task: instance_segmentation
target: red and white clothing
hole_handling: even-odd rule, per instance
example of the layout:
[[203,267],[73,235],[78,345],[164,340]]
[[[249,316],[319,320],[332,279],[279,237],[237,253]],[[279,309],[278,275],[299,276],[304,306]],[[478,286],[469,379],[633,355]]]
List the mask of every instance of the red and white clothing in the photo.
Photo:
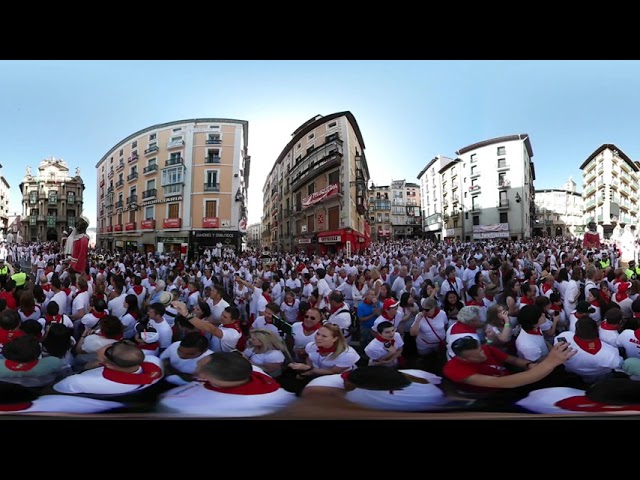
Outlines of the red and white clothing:
[[39,320],[42,315],[41,308],[36,305],[33,311],[30,312],[26,312],[21,309],[17,310],[22,322],[24,322],[31,319],[35,320]]
[[333,324],[339,326],[343,334],[348,341],[350,337],[350,333],[349,329],[351,325],[351,317],[350,312],[349,305],[345,303],[330,314],[328,318],[327,323]]
[[97,325],[101,318],[102,318],[110,313],[106,310],[102,312],[93,311],[87,314],[81,319],[81,323],[87,328],[93,328]]
[[[359,388],[346,392],[345,397],[348,401],[364,407],[376,410],[393,411],[412,411],[416,412],[433,410],[437,410],[448,401],[441,388],[435,386],[441,383],[441,378],[424,370],[408,369],[403,369],[399,372],[427,380],[426,384],[414,382],[404,388],[396,390],[370,390]],[[317,377],[307,384],[305,388],[318,387],[344,388],[344,381],[342,373]]]
[[640,358],[640,329],[634,330],[628,329],[624,329],[619,335],[616,342],[617,347],[624,348],[627,358]]
[[297,322],[292,325],[292,333],[294,340],[294,349],[304,349],[308,343],[314,342],[316,333],[318,329],[323,325],[320,321],[316,326],[317,328],[312,331],[309,335],[305,335],[303,326],[303,322]]
[[70,318],[66,315],[59,314],[53,317],[47,314],[43,317],[38,319],[38,320],[42,327],[44,332],[45,327],[47,322],[58,323],[62,323],[68,328],[73,329],[73,323]]
[[481,363],[469,362],[464,360],[459,357],[454,357],[446,363],[443,369],[443,375],[455,383],[459,389],[471,392],[493,392],[501,389],[474,386],[463,383],[466,379],[476,374],[497,377],[505,376],[512,373],[504,366],[507,358],[508,354],[494,347],[487,345],[482,345],[481,347],[488,359]]
[[418,353],[423,356],[437,351],[446,341],[446,328],[448,324],[448,318],[444,310],[436,309],[433,318],[426,317],[422,312],[417,315],[414,324],[419,321],[419,329],[416,338],[416,342]]
[[146,388],[160,381],[163,376],[163,370],[162,361],[156,356],[146,356],[140,368],[134,373],[125,373],[113,370],[106,367],[100,367],[69,376],[54,385],[53,389],[59,393],[74,394],[121,395],[135,392]]
[[520,330],[515,343],[518,357],[523,358],[531,362],[537,362],[543,360],[549,353],[549,349],[546,343],[545,338],[540,328],[537,328],[531,331]]
[[192,382],[187,385],[174,388],[162,394],[158,400],[157,412],[167,414],[192,415],[210,417],[252,417],[270,414],[285,408],[296,400],[296,395],[281,388],[275,379],[256,370],[255,366],[250,382],[239,387],[217,388],[198,382]]
[[[385,343],[391,343],[393,347],[397,350],[404,346],[404,342],[401,335],[397,332],[394,333],[394,338],[390,341],[378,335],[365,347],[364,351],[369,359],[368,365],[380,365],[374,361],[386,356],[389,352],[386,346],[385,348]],[[387,366],[398,366],[398,359],[396,358],[393,363],[387,363],[381,364]]]
[[618,329],[618,325],[610,325],[606,320],[599,324],[599,337],[601,341],[605,342],[614,347],[618,348],[617,340],[619,336]]
[[[585,412],[576,407],[579,405],[592,405],[596,404],[585,396],[586,391],[573,388],[565,387],[551,387],[532,391],[524,398],[515,403],[520,406],[534,413],[547,414],[584,414]],[[573,399],[580,401],[577,404]]]
[[[266,364],[283,364],[285,360],[285,356],[282,351],[275,349],[262,353],[256,353],[252,347],[244,349],[243,354],[251,363],[262,367]],[[281,369],[275,371],[268,374],[274,377],[281,375]]]
[[210,308],[211,312],[211,319],[214,324],[219,325],[221,322],[221,316],[225,309],[231,305],[222,298],[218,303],[214,304],[212,299],[208,298],[206,301]]
[[[182,373],[193,375],[195,373],[198,361],[203,358],[213,353],[213,351],[209,349],[205,350],[199,357],[184,359],[178,355],[178,350],[181,342],[178,341],[171,344],[168,348],[164,350],[160,356],[161,360],[169,359],[170,366]],[[177,375],[169,375],[165,377],[166,381],[175,385],[185,385],[189,383],[184,380]]]
[[470,336],[474,338],[480,343],[481,341],[480,336],[478,333],[478,329],[470,326],[459,321],[455,321],[455,322],[451,324],[447,330],[446,334],[447,354],[447,358],[451,358],[455,357],[455,353],[453,351],[451,347],[452,345],[457,339],[465,337]]
[[73,299],[71,305],[71,315],[75,315],[80,309],[84,310],[85,314],[89,311],[89,307],[90,295],[86,289],[85,291],[78,291],[78,292]]
[[94,333],[86,336],[82,344],[81,349],[86,353],[94,354],[104,346],[109,345],[118,341],[117,339],[109,338],[105,337],[98,333]]
[[151,327],[155,328],[159,336],[158,342],[159,342],[161,351],[167,348],[171,345],[173,336],[173,332],[172,328],[169,323],[165,320],[158,322],[154,319],[150,319],[148,323]]
[[294,299],[293,303],[289,304],[286,301],[281,304],[280,307],[283,317],[284,315],[284,320],[291,324],[292,324],[298,321],[298,317],[299,307],[300,302],[298,299]]
[[355,369],[360,356],[353,347],[349,346],[345,351],[334,357],[334,353],[330,353],[329,355],[323,356],[318,352],[318,346],[314,341],[306,345],[305,350],[314,368],[322,369],[326,369],[334,367],[347,368],[351,370]]
[[144,300],[145,299],[147,294],[147,290],[144,286],[140,285],[135,285],[131,287],[130,287],[128,291],[128,294],[132,294],[136,296],[137,298],[138,308],[142,308]]
[[59,313],[64,313],[64,314],[68,313],[67,307],[68,299],[67,295],[64,290],[60,290],[52,296],[51,301],[57,303],[59,308]]
[[226,326],[221,324],[219,327],[223,334],[222,338],[219,338],[214,335],[211,335],[210,344],[210,349],[214,352],[229,352],[236,349],[239,341],[243,335],[237,326]]
[[277,336],[280,336],[279,329],[271,322],[269,324],[264,316],[260,316],[252,323],[251,330],[261,329],[264,330],[268,330],[272,332]]
[[10,405],[0,405],[0,415],[4,414],[27,413],[60,413],[83,414],[100,413],[127,406],[124,403],[65,395],[43,395],[30,402]]
[[567,360],[564,364],[566,370],[580,376],[586,383],[593,383],[600,379],[605,377],[620,366],[623,360],[619,353],[618,349],[598,339],[592,340],[585,340],[575,337],[574,332],[564,332],[556,338],[555,343],[559,337],[564,337],[571,348],[578,351],[575,355]]

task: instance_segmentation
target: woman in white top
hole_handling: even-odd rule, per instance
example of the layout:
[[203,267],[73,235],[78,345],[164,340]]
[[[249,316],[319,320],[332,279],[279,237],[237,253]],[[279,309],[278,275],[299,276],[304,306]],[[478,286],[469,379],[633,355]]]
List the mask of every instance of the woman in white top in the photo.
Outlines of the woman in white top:
[[275,378],[281,375],[283,366],[286,360],[291,360],[289,353],[281,337],[269,330],[256,329],[251,331],[249,342],[250,346],[243,351],[243,355],[254,365],[259,367],[266,373]]
[[308,356],[305,363],[291,363],[289,366],[294,370],[300,372],[299,376],[302,379],[309,379],[319,376],[336,374],[355,369],[360,356],[347,342],[339,326],[327,323],[320,327],[316,333],[314,342],[310,343],[304,348]]
[[367,293],[369,289],[368,285],[367,285],[365,276],[361,273],[352,287],[352,295],[354,308],[357,309],[358,305],[362,302]]
[[285,293],[284,301],[280,306],[281,313],[284,315],[284,320],[291,324],[295,324],[298,320],[298,316],[300,301],[296,299],[293,291],[290,290]]
[[572,276],[567,285],[563,299],[563,303],[565,314],[569,317],[572,312],[575,311],[580,293],[579,283],[582,277],[582,271],[580,267],[575,267],[572,271]]

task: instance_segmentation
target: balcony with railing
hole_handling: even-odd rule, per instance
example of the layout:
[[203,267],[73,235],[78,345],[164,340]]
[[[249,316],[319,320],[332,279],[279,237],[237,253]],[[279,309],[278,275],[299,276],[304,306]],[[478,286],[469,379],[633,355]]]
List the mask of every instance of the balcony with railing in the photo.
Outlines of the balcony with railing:
[[58,216],[56,215],[47,215],[47,226],[50,227],[55,227],[55,225],[58,220]]
[[29,218],[29,224],[32,225],[36,225],[37,221],[37,216],[33,215],[32,214]]
[[127,164],[128,163],[130,164],[135,162],[138,161],[139,158],[137,153],[133,154],[128,158]]
[[585,204],[585,209],[587,210],[593,208],[595,208],[595,203],[596,205],[595,199],[588,201]]
[[479,193],[481,189],[481,186],[479,185],[473,185],[469,186],[469,192]]
[[157,194],[157,189],[153,188],[151,189],[149,189],[142,192],[142,196],[143,200],[146,199],[155,198]]
[[508,170],[510,167],[509,163],[505,160],[498,160],[497,165],[497,170],[500,171]]
[[108,178],[112,178],[114,176],[115,172],[113,169],[114,168],[111,168],[108,173]]
[[134,180],[138,179],[138,172],[136,171],[127,176],[127,181],[130,182]]
[[135,194],[128,197],[127,197],[126,201],[127,205],[136,204],[137,204],[138,200],[137,199],[137,195]]
[[220,164],[221,162],[221,157],[218,155],[206,155],[204,161],[207,164]]
[[508,209],[509,207],[509,199],[500,199],[497,203],[497,208],[500,209]]
[[180,156],[174,156],[166,160],[165,167],[168,167],[181,164],[184,164],[184,159]]
[[122,209],[123,207],[123,202],[124,204],[123,200],[120,200],[115,203],[116,210],[117,209]]
[[475,203],[471,206],[470,211],[472,213],[476,213],[481,211],[482,209],[481,204],[479,203]]
[[124,161],[120,161],[116,167],[116,172],[118,172],[124,169],[125,165]]
[[595,184],[591,184],[593,185],[587,187],[584,194],[586,195],[584,196],[588,196],[592,193],[595,192],[596,188],[595,189]]
[[203,188],[205,192],[219,192],[220,190],[220,184],[218,183],[205,183]]
[[168,142],[166,148],[169,149],[178,148],[184,146],[184,142],[185,143],[183,139],[179,139],[181,140],[176,140]]
[[290,186],[292,190],[295,190],[304,183],[312,179],[331,168],[340,164],[343,154],[343,142],[337,138],[316,148],[298,161],[296,165],[292,168],[290,176]]
[[507,179],[501,179],[503,180],[498,180],[497,185],[498,189],[503,189],[510,188],[511,186],[511,181]]
[[150,173],[157,172],[158,168],[158,165],[156,164],[151,164],[153,165],[149,165],[143,169],[143,174],[145,174],[145,175]]
[[216,138],[212,139],[210,138],[206,140],[206,144],[209,145],[219,145],[223,142],[222,141],[220,138]]
[[51,205],[57,205],[58,201],[58,197],[55,195],[50,195],[48,198],[48,204]]
[[75,195],[68,195],[67,198],[67,204],[70,205],[76,204],[75,203]]
[[469,177],[472,179],[477,178],[481,176],[481,172],[478,170],[476,171],[472,171]]
[[118,188],[122,187],[124,184],[124,179],[120,179],[115,183],[115,187]]
[[149,155],[151,154],[159,151],[159,147],[157,145],[153,145],[146,149],[144,152],[145,155]]

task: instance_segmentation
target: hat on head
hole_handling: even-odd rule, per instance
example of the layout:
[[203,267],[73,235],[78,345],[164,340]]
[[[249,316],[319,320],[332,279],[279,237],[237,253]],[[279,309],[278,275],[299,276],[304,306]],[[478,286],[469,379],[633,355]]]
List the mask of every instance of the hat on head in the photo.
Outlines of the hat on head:
[[400,306],[399,305],[399,301],[396,300],[392,298],[386,298],[383,304],[383,310],[386,310]]
[[626,293],[631,284],[628,282],[619,282],[617,288],[617,293]]
[[431,297],[426,297],[428,298],[423,298],[421,302],[421,305],[424,310],[430,310],[435,308],[438,306],[437,301],[435,298]]
[[481,320],[480,313],[480,308],[477,306],[465,306],[461,308],[457,315],[457,320],[465,324],[471,321],[476,320]]
[[499,288],[497,285],[490,283],[491,284],[487,284],[484,291],[485,293],[485,295],[490,295],[492,296],[498,293],[499,292]]
[[546,280],[546,279],[550,274],[547,270],[543,270],[540,276],[541,281],[542,280]]
[[173,298],[173,297],[171,293],[166,291],[162,291],[159,296],[157,301],[165,306],[168,306],[171,302]]
[[595,313],[595,310],[588,301],[581,301],[577,303],[576,310],[577,313]]

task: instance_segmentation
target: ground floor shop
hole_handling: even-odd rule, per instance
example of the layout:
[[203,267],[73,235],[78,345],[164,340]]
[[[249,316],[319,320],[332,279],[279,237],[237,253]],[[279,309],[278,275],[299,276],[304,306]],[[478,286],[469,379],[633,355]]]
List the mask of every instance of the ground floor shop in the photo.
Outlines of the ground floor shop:
[[238,255],[242,252],[244,239],[245,235],[239,231],[214,230],[208,229],[206,230],[194,230],[189,233],[188,246],[188,256],[189,260],[202,256],[207,249],[213,253],[214,250],[218,251],[224,257],[225,253]]
[[309,255],[321,255],[342,254],[349,256],[362,253],[370,245],[371,241],[370,235],[366,235],[355,231],[351,229],[341,229],[339,230],[327,231],[310,235],[301,235],[294,237],[293,246],[293,251],[298,252],[303,252]]

